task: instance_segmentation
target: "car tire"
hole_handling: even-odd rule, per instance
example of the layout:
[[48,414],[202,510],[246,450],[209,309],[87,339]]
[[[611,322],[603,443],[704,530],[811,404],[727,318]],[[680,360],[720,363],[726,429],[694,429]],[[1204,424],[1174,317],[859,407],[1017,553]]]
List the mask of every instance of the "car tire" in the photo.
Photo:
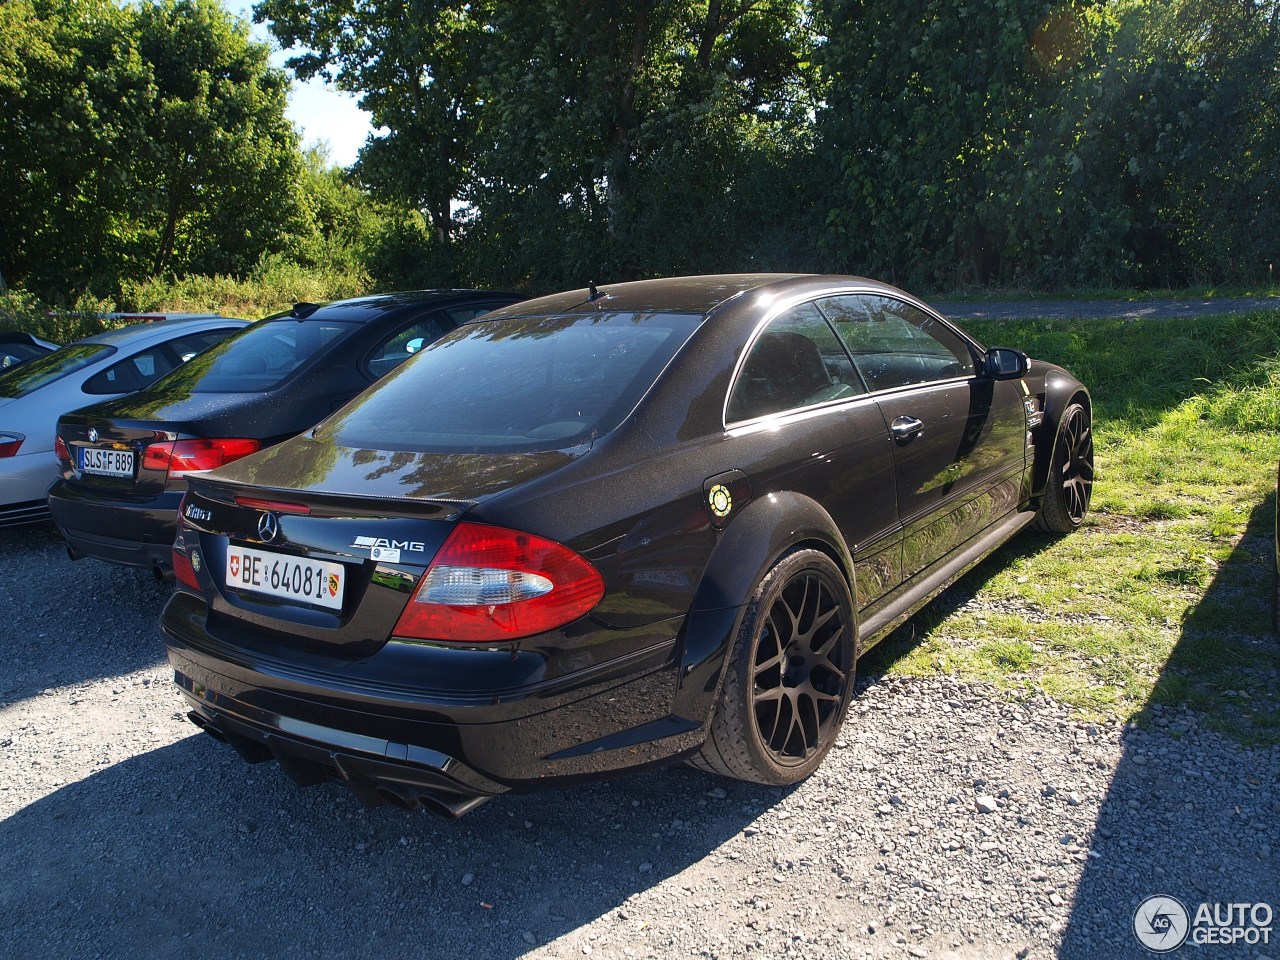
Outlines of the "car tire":
[[1088,510],[1094,475],[1094,463],[1091,418],[1088,410],[1080,403],[1076,402],[1069,405],[1063,413],[1054,447],[1045,489],[1039,510],[1035,518],[1035,526],[1042,531],[1061,534],[1070,533],[1080,526]]
[[1280,570],[1273,570],[1272,585],[1271,610],[1271,616],[1272,632],[1280,637]]
[[826,554],[806,548],[785,556],[761,579],[747,605],[707,738],[691,764],[706,771],[758,784],[784,786],[802,781],[817,768],[838,737],[854,689],[856,628],[849,588],[842,572]]

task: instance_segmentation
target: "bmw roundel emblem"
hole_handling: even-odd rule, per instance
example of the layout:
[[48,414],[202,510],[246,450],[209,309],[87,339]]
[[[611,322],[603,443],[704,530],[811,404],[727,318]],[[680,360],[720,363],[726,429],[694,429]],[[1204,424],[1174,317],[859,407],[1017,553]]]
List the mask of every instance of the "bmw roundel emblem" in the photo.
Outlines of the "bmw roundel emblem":
[[88,431],[87,436],[90,443],[97,443],[99,439],[99,433],[97,429],[91,427]]
[[276,516],[271,513],[264,513],[259,519],[257,527],[258,533],[262,541],[267,542],[274,540],[279,532],[279,522]]

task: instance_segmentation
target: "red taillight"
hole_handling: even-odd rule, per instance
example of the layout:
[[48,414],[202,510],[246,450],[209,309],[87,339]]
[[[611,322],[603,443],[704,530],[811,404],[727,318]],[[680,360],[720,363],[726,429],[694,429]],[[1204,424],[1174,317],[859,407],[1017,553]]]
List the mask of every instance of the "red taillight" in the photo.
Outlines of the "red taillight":
[[59,435],[55,437],[55,456],[61,462],[71,462],[71,455],[67,446],[62,437]]
[[539,633],[565,625],[590,611],[604,595],[603,577],[587,560],[565,546],[534,535],[499,527],[466,522],[458,524],[435,556],[392,633],[409,638],[478,643],[507,641]]
[[16,455],[25,438],[21,435],[5,433],[0,433],[0,458],[11,457]]
[[205,439],[201,438],[157,443],[152,443],[145,449],[143,457],[143,469],[166,471],[169,477],[178,478],[190,473],[211,470],[255,452],[260,448],[259,440],[243,438],[225,438]]
[[191,560],[185,551],[181,551],[175,546],[172,552],[172,562],[174,574],[179,583],[197,592],[202,592]]

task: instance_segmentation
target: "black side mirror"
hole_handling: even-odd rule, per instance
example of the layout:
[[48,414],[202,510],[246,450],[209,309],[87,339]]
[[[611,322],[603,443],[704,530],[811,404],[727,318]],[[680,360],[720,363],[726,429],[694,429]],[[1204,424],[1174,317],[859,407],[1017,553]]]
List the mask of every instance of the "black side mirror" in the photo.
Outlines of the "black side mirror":
[[995,380],[1003,380],[1020,379],[1028,374],[1030,361],[1026,354],[1015,349],[997,347],[989,350],[983,359],[982,372],[984,377]]

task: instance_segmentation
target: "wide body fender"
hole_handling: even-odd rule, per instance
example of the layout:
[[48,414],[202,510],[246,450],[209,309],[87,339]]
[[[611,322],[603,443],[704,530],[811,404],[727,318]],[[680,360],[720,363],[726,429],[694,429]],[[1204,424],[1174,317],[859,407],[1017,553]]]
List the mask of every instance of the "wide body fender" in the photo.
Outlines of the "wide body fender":
[[725,528],[709,559],[681,633],[681,670],[673,713],[704,724],[710,720],[722,684],[724,669],[741,625],[744,610],[757,584],[782,557],[796,549],[813,548],[827,553],[843,571],[852,596],[854,579],[851,552],[829,514],[813,498],[791,491],[766,494],[750,502]]
[[1058,366],[1041,362],[1034,362],[1031,373],[1034,379],[1039,373],[1043,378],[1041,391],[1043,420],[1035,439],[1035,458],[1032,477],[1032,496],[1037,499],[1044,494],[1051,462],[1061,426],[1064,411],[1073,401],[1080,400],[1092,417],[1092,401],[1087,388],[1069,372]]

